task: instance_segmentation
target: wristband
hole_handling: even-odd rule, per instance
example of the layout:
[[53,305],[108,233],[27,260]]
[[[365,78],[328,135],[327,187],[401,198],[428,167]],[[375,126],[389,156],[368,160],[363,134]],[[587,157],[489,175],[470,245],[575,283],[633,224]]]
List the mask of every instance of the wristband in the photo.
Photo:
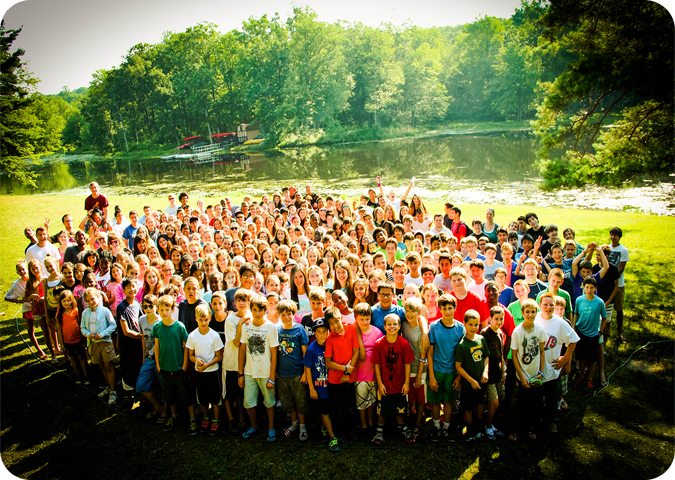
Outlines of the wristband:
[[267,380],[267,384],[268,383],[272,385],[275,385],[275,381],[272,381],[274,380],[268,378]]
[[541,377],[545,377],[544,373],[540,371],[538,371],[537,374],[543,376]]
[[428,363],[428,360],[426,359],[421,359],[420,358],[419,363],[423,363],[424,364]]
[[240,378],[246,376],[242,373],[239,373],[238,376]]

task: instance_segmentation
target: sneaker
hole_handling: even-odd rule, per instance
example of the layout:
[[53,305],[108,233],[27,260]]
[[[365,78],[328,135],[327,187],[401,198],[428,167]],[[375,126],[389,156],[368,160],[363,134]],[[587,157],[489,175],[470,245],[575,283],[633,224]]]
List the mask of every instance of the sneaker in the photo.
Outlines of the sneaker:
[[112,391],[113,392],[110,392],[108,400],[108,405],[113,405],[115,404],[117,400],[117,396],[116,392]]
[[211,422],[210,427],[209,434],[212,436],[218,435],[217,434],[219,430],[219,421],[216,420],[216,421]]
[[189,434],[192,436],[197,435],[199,431],[198,426],[196,420],[191,420],[190,423],[189,430]]
[[474,440],[479,441],[477,440],[481,440],[485,437],[484,436],[483,432],[477,432],[474,436]]
[[159,424],[163,425],[167,423],[167,417],[165,416],[159,415],[156,421],[157,424]]
[[338,438],[334,437],[329,441],[328,445],[329,449],[330,452],[335,453],[340,452],[340,448],[338,442]]
[[415,438],[412,433],[409,429],[405,429],[402,433],[404,439],[404,443],[408,445],[414,445],[415,443]]
[[420,427],[416,425],[413,429],[412,432],[412,437],[415,439],[419,438],[419,437],[421,433]]
[[485,434],[489,440],[496,440],[496,438],[493,427],[487,427],[485,431]]
[[164,424],[163,430],[166,431],[170,431],[174,429],[175,427],[175,423],[176,421],[174,417],[169,417]]
[[108,387],[106,387],[98,394],[98,398],[103,398],[107,396],[110,392],[110,391]]
[[495,435],[495,436],[499,437],[503,437],[505,436],[504,432],[501,431],[495,427],[493,427],[493,431]]
[[309,437],[307,431],[300,431],[299,436],[299,440],[302,442],[307,441]]
[[84,380],[84,385],[87,386],[91,385],[91,383],[89,379],[88,378]]
[[437,435],[439,440],[447,440],[449,437],[449,428],[440,428],[439,430],[438,428]]
[[384,444],[384,440],[383,435],[384,434],[377,432],[371,441],[371,444],[375,446],[380,446]]
[[206,431],[209,429],[210,423],[209,419],[207,418],[203,418],[201,422],[201,427],[200,427],[202,431]]
[[430,437],[432,442],[437,442],[440,440],[441,436],[441,427],[434,427],[434,431],[431,433]]
[[552,423],[548,425],[548,431],[555,434],[558,433],[558,429],[557,424],[553,423]]
[[75,379],[75,384],[77,385],[81,385],[82,383],[83,382],[79,379],[77,379],[76,381]]

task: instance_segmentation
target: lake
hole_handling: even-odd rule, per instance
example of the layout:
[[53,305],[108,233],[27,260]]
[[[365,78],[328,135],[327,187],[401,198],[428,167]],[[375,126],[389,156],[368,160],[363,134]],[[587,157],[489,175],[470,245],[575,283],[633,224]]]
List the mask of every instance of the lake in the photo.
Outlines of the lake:
[[[667,215],[675,214],[675,190],[671,182],[655,182],[621,190],[595,187],[544,192],[537,187],[541,182],[536,166],[536,142],[528,134],[458,135],[427,138],[400,139],[322,147],[315,146],[284,150],[270,154],[237,155],[222,161],[194,165],[186,162],[167,162],[160,159],[129,160],[107,159],[90,155],[73,155],[53,157],[37,166],[39,191],[50,192],[82,188],[95,179],[108,191],[129,194],[160,193],[183,190],[196,194],[221,197],[232,191],[245,191],[254,196],[279,190],[282,186],[293,183],[300,186],[310,182],[317,191],[353,196],[364,192],[366,187],[374,185],[374,176],[381,175],[387,191],[390,187],[401,193],[412,175],[416,177],[416,191],[425,198],[444,198],[456,203],[519,204],[638,211]],[[1,176],[0,189],[5,193],[27,193],[31,191]]]

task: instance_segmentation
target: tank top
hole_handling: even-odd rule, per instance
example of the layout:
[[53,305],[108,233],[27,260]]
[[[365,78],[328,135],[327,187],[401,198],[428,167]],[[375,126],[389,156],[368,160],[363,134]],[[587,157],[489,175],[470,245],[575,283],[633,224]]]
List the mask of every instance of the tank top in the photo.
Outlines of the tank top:
[[61,284],[61,278],[53,281],[47,281],[47,290],[45,293],[45,297],[47,304],[48,309],[52,310],[56,310],[58,307],[58,299],[54,292],[55,288]]

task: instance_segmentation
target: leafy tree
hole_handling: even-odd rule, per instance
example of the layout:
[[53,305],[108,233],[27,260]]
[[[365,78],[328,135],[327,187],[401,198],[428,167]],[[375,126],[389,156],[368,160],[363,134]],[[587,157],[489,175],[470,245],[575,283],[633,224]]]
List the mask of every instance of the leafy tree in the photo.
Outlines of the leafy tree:
[[21,58],[24,52],[21,48],[11,52],[12,45],[22,29],[5,29],[4,19],[0,24],[0,170],[10,177],[18,180],[22,183],[36,187],[35,174],[31,172],[25,160],[36,153],[34,144],[40,133],[35,127],[37,120],[30,108],[32,101],[30,94],[36,82],[29,74]]

